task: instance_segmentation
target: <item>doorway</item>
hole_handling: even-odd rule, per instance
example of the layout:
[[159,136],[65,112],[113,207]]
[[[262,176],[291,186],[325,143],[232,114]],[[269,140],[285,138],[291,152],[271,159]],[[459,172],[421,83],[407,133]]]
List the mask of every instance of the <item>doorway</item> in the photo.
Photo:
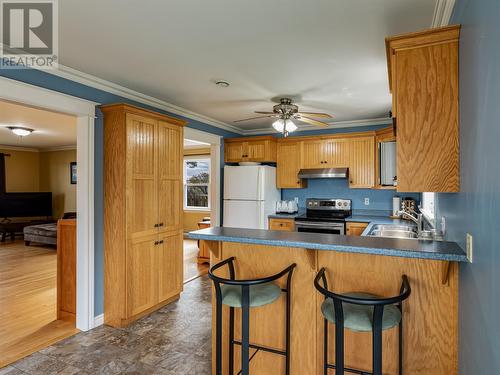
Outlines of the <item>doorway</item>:
[[[72,329],[87,330],[94,327],[94,271],[93,267],[94,245],[94,183],[93,158],[95,103],[6,78],[0,76],[0,100],[25,106],[29,108],[41,110],[62,115],[74,117],[77,137],[76,154],[77,171],[76,175],[79,182],[76,186],[76,205],[78,209],[78,220],[73,227],[73,241],[76,246],[73,270],[75,281],[73,287],[76,294],[75,312],[73,316]],[[21,254],[26,262],[24,269],[18,265],[18,270],[30,274],[31,279],[26,281],[25,286],[32,292],[37,290],[44,294],[43,301],[47,301],[47,296],[56,293],[56,289],[51,286],[57,278],[57,271],[54,272],[54,265],[59,263],[54,256],[54,249],[46,249],[31,243],[27,246],[22,239],[14,239],[15,249],[11,248],[10,252],[18,251],[16,255]],[[55,320],[44,326],[34,330],[27,341],[29,345],[20,341],[14,346],[19,349],[14,359],[20,358],[61,339],[68,331],[61,320]],[[37,267],[33,270],[28,259],[33,259],[51,271],[43,273],[44,267]],[[24,323],[19,323],[16,332],[21,332],[26,328]],[[0,336],[3,340],[7,328],[3,328]],[[68,181],[70,178],[70,165],[66,171]],[[41,271],[38,280],[34,271]],[[14,307],[18,314],[23,307]],[[7,273],[2,272],[2,277],[8,277]],[[4,292],[2,297],[8,297],[8,293]],[[5,355],[0,366],[5,364]],[[37,319],[38,309],[33,316]],[[47,335],[51,336],[48,340]]]
[[183,185],[184,191],[183,198],[184,244],[184,283],[188,282],[208,273],[210,255],[207,248],[202,241],[197,241],[189,239],[186,234],[191,231],[207,228],[218,224],[219,206],[219,186],[220,138],[208,133],[185,128],[184,145],[183,174],[184,178]]

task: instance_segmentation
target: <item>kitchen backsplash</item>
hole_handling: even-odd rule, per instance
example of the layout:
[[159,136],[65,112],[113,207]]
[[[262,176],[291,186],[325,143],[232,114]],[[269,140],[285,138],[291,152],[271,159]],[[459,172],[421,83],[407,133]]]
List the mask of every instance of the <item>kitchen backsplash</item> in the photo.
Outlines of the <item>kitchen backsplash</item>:
[[[348,183],[348,179],[308,179],[308,188],[300,189],[282,189],[282,199],[287,200],[292,200],[297,196],[299,199],[299,207],[305,207],[305,198],[327,198],[352,199],[352,208],[355,210],[392,210],[392,200],[393,196],[398,196],[402,198],[410,197],[420,202],[420,193],[408,193],[396,192],[392,190],[358,189],[350,189]],[[364,204],[365,198],[369,198],[369,205]]]

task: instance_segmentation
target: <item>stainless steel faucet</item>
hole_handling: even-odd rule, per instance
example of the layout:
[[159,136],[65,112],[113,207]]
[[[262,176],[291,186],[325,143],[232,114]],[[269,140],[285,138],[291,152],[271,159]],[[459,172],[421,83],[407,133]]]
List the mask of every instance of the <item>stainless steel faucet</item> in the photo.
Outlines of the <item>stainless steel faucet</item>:
[[423,215],[411,209],[407,209],[411,212],[408,212],[404,210],[399,210],[398,215],[402,216],[409,219],[417,224],[417,233],[419,237],[421,233],[424,229],[424,224]]

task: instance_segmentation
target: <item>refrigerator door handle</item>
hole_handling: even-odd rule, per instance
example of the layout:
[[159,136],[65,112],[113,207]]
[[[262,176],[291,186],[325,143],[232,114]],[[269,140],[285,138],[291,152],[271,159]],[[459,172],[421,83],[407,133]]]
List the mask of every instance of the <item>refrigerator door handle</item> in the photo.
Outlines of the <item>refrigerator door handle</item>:
[[262,182],[261,184],[262,179],[261,174],[262,168],[259,167],[258,169],[257,176],[257,198],[258,200],[262,200]]

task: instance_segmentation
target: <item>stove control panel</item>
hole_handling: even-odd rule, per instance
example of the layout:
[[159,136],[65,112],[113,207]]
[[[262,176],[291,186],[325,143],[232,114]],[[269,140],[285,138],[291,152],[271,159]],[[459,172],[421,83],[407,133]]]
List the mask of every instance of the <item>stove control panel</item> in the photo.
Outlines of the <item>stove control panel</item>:
[[311,198],[306,200],[306,208],[310,210],[351,210],[351,200],[347,199],[321,199]]

